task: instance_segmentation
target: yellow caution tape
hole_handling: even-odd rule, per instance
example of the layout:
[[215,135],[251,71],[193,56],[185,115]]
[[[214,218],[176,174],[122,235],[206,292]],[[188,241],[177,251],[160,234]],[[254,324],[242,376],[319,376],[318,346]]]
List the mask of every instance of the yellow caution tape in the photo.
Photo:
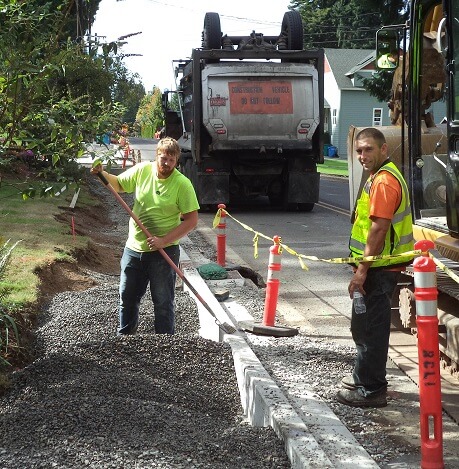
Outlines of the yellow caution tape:
[[[394,255],[380,255],[370,256],[348,257],[325,259],[314,256],[309,256],[301,254],[297,252],[285,244],[279,242],[280,247],[297,258],[303,270],[309,270],[303,259],[311,261],[316,261],[339,264],[354,264],[357,262],[370,262],[395,258],[415,257],[424,254],[420,249]],[[213,228],[216,228],[220,222],[221,215],[223,210],[225,211],[226,216],[228,216],[247,230],[254,233],[253,241],[254,251],[254,258],[258,258],[258,242],[259,236],[271,241],[274,239],[254,230],[249,226],[236,219],[224,209],[219,208],[213,222]]]
[[439,260],[436,258],[430,253],[429,252],[429,256],[440,269],[453,280],[457,283],[459,283],[459,276]]
[[[284,250],[293,256],[297,257],[301,267],[304,270],[309,270],[303,259],[311,261],[316,261],[339,264],[354,264],[357,262],[370,262],[394,258],[398,258],[415,257],[421,255],[429,255],[437,266],[442,271],[458,284],[459,282],[459,275],[458,275],[430,253],[423,252],[422,250],[414,250],[394,255],[382,255],[370,256],[348,257],[325,259],[314,256],[309,256],[301,254],[297,252],[285,244],[283,244],[279,237],[280,253]],[[228,216],[247,230],[254,233],[253,241],[254,251],[254,258],[258,258],[258,246],[259,236],[268,240],[274,239],[254,230],[249,226],[236,219],[225,210],[226,216]],[[220,223],[221,216],[223,208],[218,210],[213,222],[213,229]]]
[[219,225],[222,211],[224,210],[227,216],[231,218],[245,229],[254,233],[253,241],[254,251],[254,258],[258,258],[258,240],[260,236],[268,240],[272,241],[272,238],[270,238],[261,233],[257,232],[247,225],[238,220],[231,215],[224,209],[220,208],[217,212],[213,222],[213,228],[215,228]]

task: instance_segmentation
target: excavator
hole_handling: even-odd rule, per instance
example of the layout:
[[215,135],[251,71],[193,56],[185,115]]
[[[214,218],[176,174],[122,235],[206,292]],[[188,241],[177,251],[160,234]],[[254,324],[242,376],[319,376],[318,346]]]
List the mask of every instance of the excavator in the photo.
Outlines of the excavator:
[[[429,239],[436,245],[433,254],[445,268],[437,269],[439,336],[440,350],[444,364],[454,376],[459,377],[459,134],[459,2],[452,0],[412,0],[410,4],[409,21],[404,25],[385,26],[377,32],[376,62],[379,69],[394,69],[390,100],[388,104],[392,125],[379,127],[386,137],[390,157],[403,173],[410,189],[415,240]],[[407,269],[404,281],[399,286],[394,304],[399,311],[402,327],[416,330],[416,316],[412,270]],[[353,156],[355,152],[353,148],[354,137],[360,128],[351,127],[348,138],[350,203],[352,207],[359,196],[362,187],[368,176]],[[435,103],[446,102],[446,114],[438,116],[432,112]],[[395,59],[391,62],[385,59],[396,50]]]

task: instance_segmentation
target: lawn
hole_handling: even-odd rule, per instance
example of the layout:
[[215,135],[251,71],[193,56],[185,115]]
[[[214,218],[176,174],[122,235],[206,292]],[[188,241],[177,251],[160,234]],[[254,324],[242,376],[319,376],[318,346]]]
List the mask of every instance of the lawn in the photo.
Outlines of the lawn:
[[333,158],[325,158],[324,163],[317,166],[319,172],[323,174],[334,175],[339,176],[343,176],[348,177],[348,161],[343,159]]
[[[64,214],[71,212],[69,206],[75,192],[75,188],[68,189],[58,196],[41,198],[38,196],[24,201],[20,192],[27,187],[34,186],[34,181],[29,179],[26,183],[14,175],[9,174],[2,177],[0,195],[0,246],[9,241],[10,246],[19,241],[13,252],[8,270],[8,280],[0,281],[0,288],[6,286],[11,290],[6,299],[8,303],[13,303],[19,308],[32,304],[37,300],[38,284],[37,270],[57,260],[74,260],[72,255],[75,250],[85,248],[88,240],[82,236],[74,237],[70,224],[62,224],[62,218]],[[83,186],[78,202],[79,206],[91,205],[95,204]]]

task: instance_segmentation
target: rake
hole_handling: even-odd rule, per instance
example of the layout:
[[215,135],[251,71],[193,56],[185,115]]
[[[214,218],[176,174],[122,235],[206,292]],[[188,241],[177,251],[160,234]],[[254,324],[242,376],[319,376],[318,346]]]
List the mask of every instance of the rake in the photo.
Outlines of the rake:
[[[210,307],[185,276],[183,272],[176,265],[168,255],[162,248],[157,249],[163,257],[195,296],[203,306],[211,315],[214,318],[215,322],[220,329],[227,334],[232,334],[236,332],[236,328],[225,322],[220,321]],[[123,199],[113,187],[101,172],[97,172],[97,175],[102,182],[112,193],[121,205],[136,223],[142,231],[148,238],[152,236],[147,229]]]

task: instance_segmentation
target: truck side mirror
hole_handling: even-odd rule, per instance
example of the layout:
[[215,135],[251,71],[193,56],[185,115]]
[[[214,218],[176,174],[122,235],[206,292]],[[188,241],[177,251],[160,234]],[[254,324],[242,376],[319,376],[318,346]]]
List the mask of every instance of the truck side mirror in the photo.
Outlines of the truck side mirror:
[[376,65],[378,69],[385,70],[389,70],[397,68],[399,61],[400,52],[399,35],[399,30],[392,28],[385,28],[378,31],[376,37]]

